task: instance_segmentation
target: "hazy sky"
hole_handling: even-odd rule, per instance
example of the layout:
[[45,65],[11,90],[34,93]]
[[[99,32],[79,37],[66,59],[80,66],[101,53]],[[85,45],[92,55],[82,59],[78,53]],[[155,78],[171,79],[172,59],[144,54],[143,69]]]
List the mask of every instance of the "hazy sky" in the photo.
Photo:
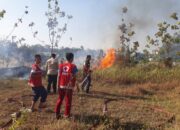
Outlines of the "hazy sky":
[[[67,30],[60,42],[59,45],[60,46],[80,47],[82,45],[86,48],[101,48],[105,49],[107,48],[114,47],[119,41],[119,35],[118,26],[121,21],[122,15],[121,11],[122,7],[127,6],[129,9],[126,19],[138,25],[135,26],[136,34],[133,40],[139,40],[143,48],[145,40],[145,35],[151,34],[155,31],[154,28],[158,22],[163,20],[167,20],[169,16],[172,12],[180,13],[180,0],[60,0],[60,6],[62,10],[69,14],[73,15],[73,19],[71,19],[68,25]],[[20,18],[24,11],[26,5],[29,6],[29,14],[24,17],[23,22],[14,32],[12,35],[15,35],[19,38],[24,37],[27,44],[33,44],[40,43],[39,41],[33,38],[30,28],[28,26],[29,23],[33,21],[35,24],[34,29],[39,31],[37,36],[42,40],[46,41],[46,45],[49,43],[48,36],[48,29],[46,25],[48,19],[45,17],[45,13],[47,10],[48,4],[47,0],[0,0],[0,10],[5,9],[6,13],[4,19],[0,20],[0,38],[4,38],[12,29],[15,22]],[[69,39],[71,36],[73,40],[72,39],[72,44]],[[10,36],[9,40],[12,38]]]

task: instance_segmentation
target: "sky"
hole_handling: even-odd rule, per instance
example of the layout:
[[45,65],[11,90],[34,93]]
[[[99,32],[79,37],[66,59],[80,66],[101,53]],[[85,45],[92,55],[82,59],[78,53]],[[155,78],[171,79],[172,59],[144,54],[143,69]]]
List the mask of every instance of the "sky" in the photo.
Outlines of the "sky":
[[[63,36],[59,44],[58,44],[60,48],[61,46],[68,47],[77,47],[84,46],[84,48],[99,49],[105,49],[115,47],[119,44],[119,34],[118,25],[121,24],[122,14],[122,9],[125,5],[128,9],[128,12],[126,17],[127,21],[131,22],[135,24],[135,30],[136,34],[132,39],[136,41],[140,41],[141,49],[145,46],[145,39],[146,35],[152,35],[156,31],[155,28],[158,22],[165,20],[169,21],[169,15],[174,12],[180,13],[180,0],[59,0],[61,10],[73,16],[73,19],[70,20],[67,27],[67,32]],[[29,6],[29,14],[23,17],[23,23],[16,28],[12,35],[8,38],[11,40],[11,36],[17,36],[17,40],[23,37],[27,40],[24,42],[30,45],[35,44],[44,44],[49,45],[47,22],[47,17],[46,19],[45,13],[48,9],[48,4],[47,0],[0,0],[0,10],[4,9],[6,12],[5,16],[0,22],[0,38],[3,39],[10,33],[17,19],[21,17],[25,10],[25,6]],[[34,39],[30,29],[28,26],[30,22],[35,22],[34,30],[38,31],[37,37],[41,40],[45,41],[45,43],[41,43],[36,39]],[[72,37],[72,42],[70,41],[70,37]],[[62,23],[66,22],[62,20]]]

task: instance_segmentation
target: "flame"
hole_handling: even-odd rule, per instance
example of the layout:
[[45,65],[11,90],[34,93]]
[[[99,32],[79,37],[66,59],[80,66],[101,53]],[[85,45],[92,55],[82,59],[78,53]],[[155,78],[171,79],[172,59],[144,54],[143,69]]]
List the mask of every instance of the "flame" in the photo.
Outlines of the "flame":
[[109,49],[108,49],[105,57],[101,60],[100,67],[98,68],[102,69],[110,67],[114,64],[115,60],[115,56],[116,58],[115,53],[115,49],[111,48]]

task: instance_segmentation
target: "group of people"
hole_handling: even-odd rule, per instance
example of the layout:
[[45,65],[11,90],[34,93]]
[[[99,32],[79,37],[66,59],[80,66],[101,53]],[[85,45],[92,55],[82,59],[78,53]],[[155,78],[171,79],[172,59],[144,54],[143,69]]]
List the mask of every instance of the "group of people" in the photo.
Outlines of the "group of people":
[[[34,111],[36,102],[37,102],[40,97],[40,99],[39,108],[43,108],[46,107],[45,104],[47,97],[47,96],[51,91],[51,85],[53,88],[53,92],[54,94],[58,91],[59,96],[57,100],[56,106],[55,108],[56,118],[59,119],[60,115],[60,109],[63,102],[64,97],[65,99],[65,108],[64,117],[68,118],[70,115],[72,100],[73,90],[78,89],[76,85],[76,76],[78,71],[77,67],[73,62],[74,58],[74,54],[72,53],[66,53],[66,60],[68,61],[62,61],[59,63],[56,57],[56,54],[51,54],[51,58],[47,60],[46,65],[46,72],[43,71],[40,66],[41,64],[41,56],[38,54],[35,55],[35,60],[32,66],[28,83],[31,87],[32,88],[33,96],[31,107],[31,111]],[[82,89],[83,91],[85,86],[86,88],[86,93],[90,92],[89,91],[89,88],[91,84],[91,79],[90,72],[91,74],[90,64],[91,56],[87,54],[86,60],[83,67],[83,74]],[[48,81],[47,90],[44,86],[42,82],[42,77],[44,76],[47,75]]]

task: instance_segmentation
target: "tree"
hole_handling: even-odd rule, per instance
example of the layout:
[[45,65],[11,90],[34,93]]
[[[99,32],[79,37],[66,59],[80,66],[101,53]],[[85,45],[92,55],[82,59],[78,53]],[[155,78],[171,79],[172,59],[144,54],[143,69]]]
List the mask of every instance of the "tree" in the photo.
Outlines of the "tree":
[[[134,58],[132,57],[137,56],[136,55],[136,52],[139,46],[139,42],[138,41],[134,42],[133,43],[133,47],[130,47],[132,35],[133,37],[135,33],[133,30],[134,24],[130,23],[127,24],[127,23],[123,17],[121,21],[123,22],[119,25],[118,29],[119,28],[121,34],[120,35],[120,47],[118,52],[119,54],[117,55],[121,55],[118,57],[121,57],[121,61],[122,60],[126,63],[127,63],[131,62]],[[122,13],[125,14],[127,13],[128,9],[129,8],[125,7],[122,9]],[[134,52],[135,54],[135,56],[131,57]]]
[[155,37],[153,38],[149,36],[147,36],[147,40],[148,44],[146,46],[147,48],[151,48],[155,47],[157,49],[158,46],[161,49],[157,50],[160,52],[156,54],[161,54],[163,59],[170,58],[171,58],[170,53],[172,45],[178,42],[179,41],[179,37],[178,37],[174,34],[177,34],[180,28],[180,22],[177,22],[178,19],[177,14],[178,13],[174,13],[170,16],[173,20],[174,18],[175,23],[171,24],[166,22],[165,21],[160,23],[157,25],[158,29],[158,30],[154,35]]
[[[53,51],[54,47],[58,47],[58,44],[62,36],[67,30],[68,21],[72,18],[72,15],[66,15],[66,13],[60,9],[60,8],[58,0],[48,0],[48,10],[45,14],[48,19],[47,25],[49,30],[48,35],[49,33],[49,38],[51,46],[51,53],[53,53]],[[60,25],[60,21],[62,18],[66,18],[67,20],[67,22],[63,25],[64,26]]]
[[[18,18],[16,22],[15,22],[13,27],[11,31],[9,33],[4,40],[7,41],[5,40],[9,40],[8,39],[13,33],[18,26],[23,23],[23,20],[24,16],[28,14],[29,13],[28,8],[28,6],[25,6],[25,10],[20,18]],[[24,37],[23,39],[25,40]]]

